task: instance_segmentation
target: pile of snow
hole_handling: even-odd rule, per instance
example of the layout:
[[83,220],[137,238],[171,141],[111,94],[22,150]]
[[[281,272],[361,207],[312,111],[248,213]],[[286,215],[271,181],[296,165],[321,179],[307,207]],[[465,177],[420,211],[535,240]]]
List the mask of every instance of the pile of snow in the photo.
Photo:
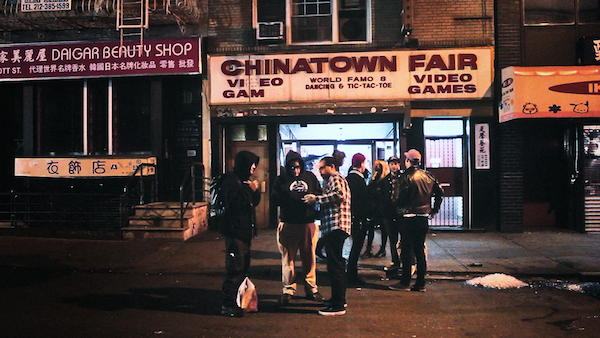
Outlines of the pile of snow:
[[497,273],[481,277],[475,278],[467,281],[466,283],[470,285],[476,286],[480,286],[499,289],[519,288],[524,287],[529,285],[511,276],[499,273]]

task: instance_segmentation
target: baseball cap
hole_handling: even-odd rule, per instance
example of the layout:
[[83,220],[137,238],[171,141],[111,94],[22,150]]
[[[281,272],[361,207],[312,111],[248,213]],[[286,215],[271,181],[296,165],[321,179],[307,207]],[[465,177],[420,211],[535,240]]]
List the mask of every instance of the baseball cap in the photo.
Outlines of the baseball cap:
[[397,158],[399,157],[393,156],[391,156],[387,161],[388,163],[395,162],[399,163],[401,161]]
[[365,160],[366,159],[365,156],[359,153],[356,153],[352,158],[352,166],[355,167],[359,167]]
[[421,154],[418,150],[414,149],[411,149],[405,153],[404,154],[408,160],[412,162],[412,161],[416,159],[416,160],[421,161]]

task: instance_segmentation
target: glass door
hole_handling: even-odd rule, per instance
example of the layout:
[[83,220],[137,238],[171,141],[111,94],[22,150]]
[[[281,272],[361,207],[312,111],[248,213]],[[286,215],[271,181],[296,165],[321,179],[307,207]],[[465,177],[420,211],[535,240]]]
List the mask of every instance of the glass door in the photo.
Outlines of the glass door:
[[424,120],[425,154],[424,168],[436,177],[444,190],[444,198],[439,213],[430,221],[430,225],[438,227],[459,228],[464,226],[465,202],[464,186],[466,181],[465,159],[466,137],[465,138],[466,122],[461,119],[443,119],[438,120]]

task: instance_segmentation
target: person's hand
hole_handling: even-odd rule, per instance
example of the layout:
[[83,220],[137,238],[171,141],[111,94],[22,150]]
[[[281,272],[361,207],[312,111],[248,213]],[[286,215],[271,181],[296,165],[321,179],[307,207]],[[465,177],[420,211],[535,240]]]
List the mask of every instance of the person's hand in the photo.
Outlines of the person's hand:
[[259,188],[259,184],[258,180],[251,180],[253,181],[248,180],[248,181],[243,182],[247,184],[248,184],[253,191],[255,191]]
[[302,199],[305,203],[314,204],[316,201],[316,195],[312,194],[306,194]]

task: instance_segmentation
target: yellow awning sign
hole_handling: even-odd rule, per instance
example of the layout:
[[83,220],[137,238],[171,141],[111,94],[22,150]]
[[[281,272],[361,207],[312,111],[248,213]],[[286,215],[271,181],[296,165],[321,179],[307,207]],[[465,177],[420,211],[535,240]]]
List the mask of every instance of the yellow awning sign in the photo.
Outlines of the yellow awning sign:
[[[15,176],[20,177],[73,178],[116,177],[124,177],[133,175],[141,164],[156,164],[156,157],[138,158],[91,158],[87,157],[73,158],[62,158],[51,157],[47,158],[15,158]],[[145,165],[142,169],[142,175],[146,176],[155,174],[155,167]]]
[[502,70],[502,97],[499,109],[499,118],[501,122],[519,118],[565,118],[600,117],[600,66],[578,66],[568,67],[552,66],[550,67],[507,67]]

